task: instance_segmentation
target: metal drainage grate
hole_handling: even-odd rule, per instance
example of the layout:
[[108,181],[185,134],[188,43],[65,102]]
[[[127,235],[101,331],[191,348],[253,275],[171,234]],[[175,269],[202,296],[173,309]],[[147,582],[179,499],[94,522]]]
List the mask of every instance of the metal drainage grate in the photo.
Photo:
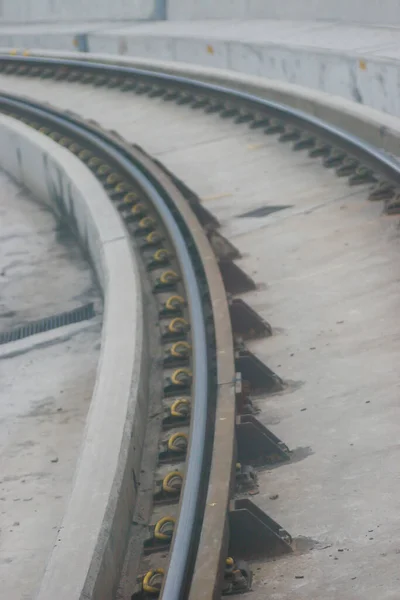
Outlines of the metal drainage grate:
[[240,218],[254,217],[257,218],[268,216],[268,215],[281,210],[287,209],[293,207],[290,205],[274,206],[266,205],[250,211],[237,216]]
[[25,338],[39,333],[52,330],[61,327],[91,319],[95,316],[94,306],[93,302],[73,310],[32,322],[7,332],[0,333],[0,345]]

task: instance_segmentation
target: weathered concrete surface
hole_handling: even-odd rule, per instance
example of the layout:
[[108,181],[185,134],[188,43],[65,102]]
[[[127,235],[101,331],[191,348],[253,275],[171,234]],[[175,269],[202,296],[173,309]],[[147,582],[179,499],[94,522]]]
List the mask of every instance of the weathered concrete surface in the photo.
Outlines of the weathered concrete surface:
[[98,315],[93,321],[41,334],[42,347],[34,350],[36,335],[19,342],[0,345],[0,583],[3,596],[11,600],[30,600],[37,591],[53,546],[56,542],[72,483],[83,435],[86,418],[95,382],[101,335],[101,300],[89,265],[84,259],[71,234],[58,228],[56,220],[49,210],[38,204],[4,174],[0,173],[1,262],[0,266],[1,294],[0,331],[6,331],[27,321],[65,311],[90,301],[95,301]]
[[0,428],[0,529],[0,579],[2,594],[10,600],[31,600],[39,587],[50,554],[57,539],[69,495],[82,441],[86,417],[93,391],[99,354],[101,325],[99,320],[95,329],[84,329],[61,343],[54,342],[45,347],[9,358],[3,358],[0,362],[1,391]]
[[[341,597],[351,600],[368,599],[393,600],[398,597],[398,566],[400,518],[397,464],[400,458],[398,410],[399,381],[395,364],[400,345],[400,326],[397,316],[398,281],[399,219],[382,217],[380,204],[367,204],[364,193],[349,194],[343,185],[337,185],[335,195],[311,185],[308,199],[299,198],[296,192],[285,194],[285,201],[296,206],[295,214],[291,211],[255,232],[250,224],[247,233],[235,239],[241,251],[249,255],[241,265],[247,270],[252,269],[256,279],[269,288],[248,296],[248,301],[271,320],[277,333],[269,342],[251,345],[257,355],[290,381],[287,393],[260,401],[261,420],[291,447],[299,461],[260,475],[260,494],[256,502],[297,537],[298,556],[258,566],[255,579],[256,599],[267,596],[275,600],[320,597],[331,600]],[[316,206],[315,210],[306,210],[312,198]],[[229,227],[233,234],[235,223],[231,220]],[[303,547],[312,549],[301,554]]]
[[[251,346],[289,384],[284,394],[260,400],[261,419],[295,451],[292,464],[260,473],[260,494],[253,499],[295,536],[304,536],[297,546],[307,549],[286,559],[256,566],[253,597],[274,599],[322,597],[327,600],[398,599],[399,490],[397,472],[400,426],[396,417],[398,384],[395,365],[400,339],[397,315],[398,283],[396,268],[399,249],[398,218],[383,217],[381,204],[368,204],[365,189],[352,188],[302,153],[292,153],[289,147],[242,126],[168,103],[119,93],[115,90],[97,90],[60,83],[1,79],[1,85],[38,97],[89,115],[155,154],[202,196],[206,205],[222,220],[224,232],[244,254],[241,264],[262,286],[245,299],[274,325],[274,336]],[[257,220],[237,218],[243,212],[267,204],[294,207]],[[277,500],[268,498],[279,493]]]

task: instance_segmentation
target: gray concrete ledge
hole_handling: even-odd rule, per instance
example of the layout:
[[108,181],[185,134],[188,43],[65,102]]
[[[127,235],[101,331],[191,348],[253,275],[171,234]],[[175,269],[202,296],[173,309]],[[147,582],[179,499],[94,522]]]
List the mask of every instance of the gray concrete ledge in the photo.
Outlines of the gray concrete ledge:
[[111,597],[119,576],[136,495],[132,474],[139,473],[145,426],[147,398],[145,387],[146,351],[143,333],[143,313],[142,292],[138,269],[127,232],[101,185],[83,163],[56,143],[21,123],[0,115],[0,164],[13,177],[28,188],[36,198],[50,206],[61,219],[67,219],[75,224],[80,242],[92,260],[105,300],[101,351],[94,391],[88,415],[82,447],[76,470],[72,492],[67,505],[65,515],[38,594],[37,600],[60,600],[97,599]]

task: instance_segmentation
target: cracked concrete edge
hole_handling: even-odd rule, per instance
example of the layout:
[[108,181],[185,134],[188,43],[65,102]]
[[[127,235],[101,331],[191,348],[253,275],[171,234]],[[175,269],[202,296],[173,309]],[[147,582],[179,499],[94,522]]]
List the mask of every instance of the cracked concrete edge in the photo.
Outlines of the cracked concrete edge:
[[117,585],[123,561],[136,495],[133,477],[139,478],[147,409],[146,344],[143,332],[143,301],[139,270],[128,235],[122,222],[101,185],[87,167],[72,154],[41,134],[10,117],[0,116],[0,165],[15,179],[29,189],[34,197],[50,206],[60,217],[71,221],[75,224],[80,242],[92,261],[103,292],[105,302],[100,356],[94,389],[70,496],[66,503],[66,509],[36,600],[98,600],[111,596]]
[[[362,104],[320,91],[294,84],[236,72],[228,70],[182,63],[137,57],[118,56],[111,54],[102,54],[67,52],[52,50],[29,50],[29,55],[87,61],[95,61],[132,67],[195,79],[253,94],[262,98],[287,105],[305,112],[342,129],[385,151],[395,155],[399,155],[400,127],[400,118]],[[8,53],[10,48],[0,48],[0,53]]]

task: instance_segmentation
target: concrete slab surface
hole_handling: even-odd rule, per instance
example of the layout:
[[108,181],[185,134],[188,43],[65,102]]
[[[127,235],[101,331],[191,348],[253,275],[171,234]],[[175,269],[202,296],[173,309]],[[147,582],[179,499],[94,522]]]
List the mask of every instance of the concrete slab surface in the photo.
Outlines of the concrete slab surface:
[[[0,86],[91,116],[105,126],[113,128],[158,157],[202,197],[205,204],[223,222],[222,233],[229,237],[244,255],[239,264],[260,283],[258,290],[246,296],[246,301],[274,326],[274,337],[251,344],[251,349],[288,383],[283,394],[259,399],[260,419],[294,451],[292,463],[259,473],[259,494],[252,499],[294,536],[296,550],[289,558],[253,564],[255,571],[253,598],[274,600],[316,598],[327,600],[397,600],[399,596],[398,560],[400,527],[399,460],[398,380],[395,362],[400,348],[400,325],[397,318],[399,283],[397,268],[400,247],[399,218],[382,216],[382,204],[367,202],[367,188],[353,188],[303,153],[295,153],[272,138],[225,120],[162,101],[122,94],[115,90],[93,90],[83,86],[0,77]],[[267,205],[290,205],[272,216],[255,219],[239,217],[245,211]]]
[[57,224],[54,216],[46,207],[36,202],[23,190],[17,187],[5,174],[0,172],[0,243],[1,247],[0,260],[0,279],[1,285],[0,308],[0,331],[7,331],[28,322],[71,310],[89,302],[96,302],[98,308],[102,308],[98,290],[89,265],[83,257],[77,241],[63,224]]
[[59,229],[51,213],[32,199],[26,191],[19,188],[5,175],[0,173],[0,256],[1,302],[0,324],[2,331],[32,320],[63,311],[93,300],[100,314],[90,323],[61,328],[59,338],[52,332],[41,334],[41,347],[35,347],[35,335],[21,342],[2,345],[0,359],[0,578],[1,596],[10,600],[32,600],[42,578],[49,555],[55,543],[70,491],[96,375],[101,333],[101,302],[90,268],[73,239],[64,230]]
[[274,370],[285,377],[288,387],[281,395],[260,400],[261,420],[294,450],[294,463],[259,474],[260,494],[252,499],[295,537],[295,555],[257,566],[254,584],[255,597],[279,600],[294,598],[393,600],[399,597],[398,555],[400,551],[398,536],[400,526],[397,464],[400,456],[398,410],[399,382],[395,365],[400,343],[400,327],[397,320],[399,229],[398,218],[382,217],[380,204],[368,204],[362,192],[338,196],[311,185],[310,196],[325,197],[320,205],[310,210],[307,201],[293,193],[286,194],[287,201],[304,210],[282,211],[280,219],[262,219],[264,227],[242,233],[241,226],[234,237],[235,223],[232,219],[228,225],[233,239],[246,257],[240,264],[267,288],[248,295],[249,303],[272,322],[276,334],[267,342],[252,343],[251,349]]

